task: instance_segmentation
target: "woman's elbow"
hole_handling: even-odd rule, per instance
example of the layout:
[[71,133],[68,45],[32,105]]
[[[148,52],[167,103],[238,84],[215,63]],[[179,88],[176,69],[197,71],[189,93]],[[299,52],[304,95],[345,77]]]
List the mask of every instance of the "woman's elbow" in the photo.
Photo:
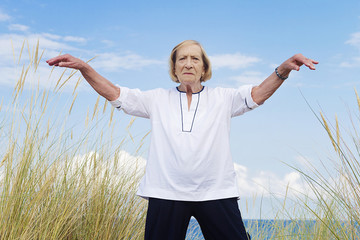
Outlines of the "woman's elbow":
[[260,105],[264,103],[266,99],[264,97],[260,92],[259,86],[254,86],[256,87],[253,87],[251,92],[251,96],[253,100],[256,104]]

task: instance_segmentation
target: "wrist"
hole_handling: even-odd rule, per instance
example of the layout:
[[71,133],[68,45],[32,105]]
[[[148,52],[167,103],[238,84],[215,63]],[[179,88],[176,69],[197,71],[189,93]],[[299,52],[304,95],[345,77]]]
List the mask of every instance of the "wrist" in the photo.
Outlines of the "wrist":
[[286,70],[285,71],[282,67],[281,69],[281,65],[275,68],[275,73],[277,76],[279,78],[284,81],[285,80],[289,77],[290,71]]
[[78,69],[83,73],[87,73],[91,71],[92,70],[93,70],[91,66],[87,63],[81,60],[80,60]]

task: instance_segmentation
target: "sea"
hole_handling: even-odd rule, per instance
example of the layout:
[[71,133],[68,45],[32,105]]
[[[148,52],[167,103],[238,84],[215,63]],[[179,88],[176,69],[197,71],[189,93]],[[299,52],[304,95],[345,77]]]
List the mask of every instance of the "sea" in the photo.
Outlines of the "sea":
[[[316,220],[297,220],[299,221],[291,220],[264,220],[244,219],[244,224],[247,231],[250,235],[252,240],[256,240],[260,239],[264,240],[271,239],[313,239],[311,236],[315,232],[314,228],[316,227]],[[200,227],[197,222],[193,217],[190,221],[189,226],[187,232],[186,240],[200,240],[204,239]]]

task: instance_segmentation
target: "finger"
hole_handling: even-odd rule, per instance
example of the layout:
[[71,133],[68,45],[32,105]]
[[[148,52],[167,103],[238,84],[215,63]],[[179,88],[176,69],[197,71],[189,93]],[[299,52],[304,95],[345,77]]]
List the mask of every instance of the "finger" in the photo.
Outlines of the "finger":
[[319,62],[315,60],[311,60],[313,64],[318,64]]
[[301,66],[305,63],[299,61],[295,61],[295,63],[292,63],[291,66],[292,70],[294,70],[299,71]]
[[56,57],[51,59],[50,59],[46,61],[50,66],[54,65],[62,61],[63,60],[58,57]]
[[297,65],[301,66],[303,64],[309,68],[309,69],[314,70],[316,69],[314,64],[318,64],[318,61],[312,60],[314,59],[307,58],[304,56],[300,54],[296,55],[297,59],[298,57],[297,64]]
[[309,60],[305,63],[304,64],[312,70],[315,70],[316,69],[314,64],[318,64],[320,62],[311,59],[307,59]]
[[309,69],[314,70],[316,69],[314,64],[318,64],[318,61],[316,61],[312,59],[306,58],[304,55],[300,54],[296,54],[291,58],[289,59],[290,65],[290,69],[294,70],[299,71],[301,66],[304,65],[308,67]]
[[61,67],[74,68],[74,64],[70,62],[59,62],[57,66]]
[[306,62],[309,62],[311,64],[318,64],[319,62],[315,60],[307,58],[306,57]]
[[71,67],[70,63],[66,62],[59,62],[57,66],[60,67]]
[[310,63],[305,63],[303,64],[309,68],[309,69],[314,70],[316,69],[314,65],[312,63],[308,64]]
[[66,53],[65,55],[61,55],[50,59],[46,61],[50,66],[54,65],[55,64],[63,61],[67,61],[68,60],[68,56]]

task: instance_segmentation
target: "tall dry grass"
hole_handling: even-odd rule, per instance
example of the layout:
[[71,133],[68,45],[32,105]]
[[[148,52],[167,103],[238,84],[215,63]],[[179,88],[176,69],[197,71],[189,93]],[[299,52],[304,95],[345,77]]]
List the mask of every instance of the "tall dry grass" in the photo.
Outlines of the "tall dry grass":
[[[82,77],[75,79],[76,71],[65,70],[57,80],[50,76],[48,81],[54,81],[55,87],[44,89],[34,83],[30,88],[26,88],[27,80],[35,76],[43,54],[39,52],[39,43],[32,49],[28,46],[29,59],[21,66],[17,66],[20,72],[11,99],[1,105],[0,112],[0,229],[0,239],[142,239],[146,209],[146,202],[135,195],[139,178],[142,174],[143,164],[140,157],[131,157],[122,150],[122,144],[126,139],[114,141],[111,137],[114,126],[113,110],[106,109],[107,103],[101,106],[99,98],[93,108],[79,120],[78,125],[69,126],[68,120],[77,99],[77,89]],[[64,104],[61,89],[70,81],[76,82],[70,101]],[[25,61],[20,61],[26,50],[24,41],[17,64]]]
[[[344,240],[355,240],[360,239],[360,126],[360,97],[355,89],[356,101],[357,105],[354,110],[356,115],[350,115],[341,123],[336,115],[333,121],[327,118],[325,114],[321,112],[318,114],[310,107],[314,114],[317,118],[328,137],[333,151],[326,160],[320,160],[320,164],[315,164],[309,161],[307,163],[307,167],[298,167],[290,166],[301,174],[304,183],[304,187],[309,187],[301,192],[297,191],[295,195],[289,197],[288,193],[293,189],[287,189],[286,195],[281,197],[277,196],[272,197],[274,201],[273,212],[275,215],[274,219],[268,220],[265,219],[251,220],[246,221],[247,230],[251,233],[253,239],[280,239],[293,240],[297,239],[306,240],[312,239],[317,240],[327,240],[331,239]],[[350,127],[346,127],[347,123],[351,123]]]
[[[80,119],[75,125],[68,120],[74,112],[78,94],[78,88],[82,79],[75,71],[64,70],[58,78],[54,79],[52,70],[48,79],[55,84],[50,88],[45,89],[34,83],[29,89],[25,87],[28,80],[36,75],[43,53],[39,51],[39,42],[31,49],[25,40],[19,55],[16,59],[18,77],[11,99],[1,103],[0,108],[0,239],[143,239],[146,208],[146,202],[134,194],[144,165],[140,157],[131,157],[121,149],[127,139],[112,139],[115,125],[114,110],[109,110],[106,100],[102,106],[100,97],[96,102]],[[279,212],[272,221],[253,221],[246,227],[254,239],[360,239],[360,162],[359,116],[352,120],[352,130],[342,131],[337,117],[333,125],[322,113],[318,118],[328,135],[336,156],[321,170],[310,164],[308,170],[296,168],[302,175],[310,187],[312,196],[306,195],[293,200],[287,197],[274,207],[274,212]],[[75,82],[73,91],[65,105],[62,96],[62,91],[69,82]],[[21,66],[21,60],[27,49],[30,58]],[[186,239],[200,239],[198,232]],[[142,139],[133,154],[139,153],[142,143]],[[360,99],[356,92],[357,103],[360,111]],[[285,207],[290,200],[293,208]]]
[[325,161],[321,161],[321,167],[308,163],[308,169],[294,168],[301,173],[304,179],[310,187],[312,197],[307,197],[307,201],[300,200],[303,209],[314,219],[315,223],[311,239],[337,239],[341,240],[352,239],[360,239],[360,140],[359,132],[360,122],[360,99],[355,89],[356,100],[358,109],[355,109],[355,119],[351,113],[348,120],[351,124],[350,128],[346,127],[346,123],[340,123],[336,115],[333,121],[329,120],[324,113],[317,114],[312,110],[318,119],[328,136],[333,149],[333,154]]
[[[310,105],[309,105],[314,114],[317,118],[328,137],[333,151],[326,160],[320,160],[320,164],[315,164],[309,161],[307,163],[307,167],[291,167],[300,173],[306,185],[309,189],[303,192],[298,192],[295,198],[285,195],[283,200],[275,197],[274,212],[278,213],[272,221],[257,220],[251,221],[248,225],[247,229],[255,239],[304,239],[327,240],[331,239],[344,240],[355,240],[360,239],[360,127],[360,97],[355,89],[355,94],[357,106],[353,110],[356,116],[349,114],[348,118],[340,122],[336,115],[333,121],[329,120],[323,112],[317,114]],[[351,126],[347,126],[349,122]]]

